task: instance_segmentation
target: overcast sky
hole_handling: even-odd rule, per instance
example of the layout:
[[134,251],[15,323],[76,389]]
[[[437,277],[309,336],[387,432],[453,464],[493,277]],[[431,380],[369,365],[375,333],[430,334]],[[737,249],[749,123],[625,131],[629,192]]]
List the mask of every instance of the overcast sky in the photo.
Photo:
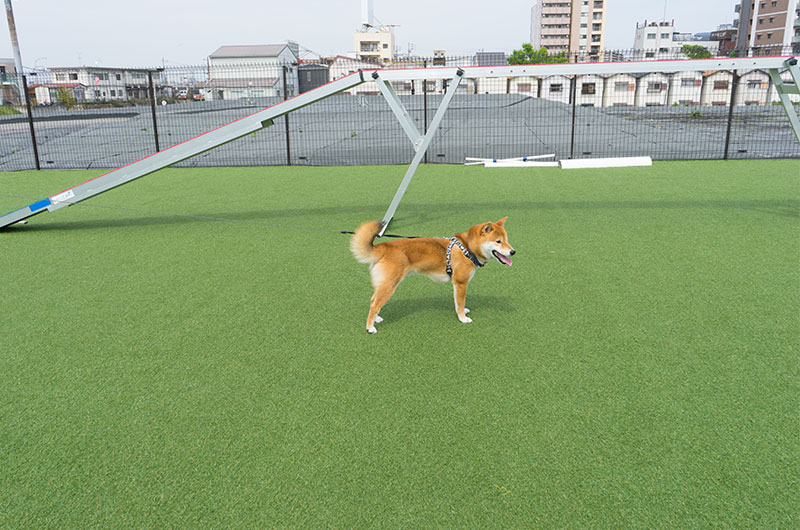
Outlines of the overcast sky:
[[[215,2],[172,0],[136,0],[128,3],[103,0],[14,0],[13,4],[23,64],[28,68],[83,65],[116,66],[202,65],[208,55],[221,45],[282,43],[290,39],[321,55],[353,54],[353,32],[361,26],[361,0],[301,0],[285,1],[227,0]],[[374,17],[382,23],[395,25],[396,44],[405,52],[411,44],[415,55],[432,56],[432,49],[444,49],[448,55],[468,54],[481,50],[510,52],[529,40],[531,1],[499,0],[491,2],[469,2],[462,0],[400,0],[373,0]],[[636,23],[663,19],[665,5],[664,0],[605,0],[607,6],[605,39],[608,50],[632,48]],[[666,0],[666,19],[675,21],[677,31],[684,32],[713,31],[720,24],[733,22],[735,0]],[[7,25],[1,24],[0,57],[13,57]]]

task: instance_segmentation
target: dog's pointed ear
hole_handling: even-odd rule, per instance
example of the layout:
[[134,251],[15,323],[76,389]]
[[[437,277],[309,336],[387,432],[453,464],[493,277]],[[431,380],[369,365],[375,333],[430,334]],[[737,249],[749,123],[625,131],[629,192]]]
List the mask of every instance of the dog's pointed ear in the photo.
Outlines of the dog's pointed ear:
[[485,234],[491,231],[493,223],[489,222],[487,223],[485,223],[481,228],[481,234]]
[[503,226],[505,222],[508,218],[508,216],[506,216],[495,223],[501,226]]

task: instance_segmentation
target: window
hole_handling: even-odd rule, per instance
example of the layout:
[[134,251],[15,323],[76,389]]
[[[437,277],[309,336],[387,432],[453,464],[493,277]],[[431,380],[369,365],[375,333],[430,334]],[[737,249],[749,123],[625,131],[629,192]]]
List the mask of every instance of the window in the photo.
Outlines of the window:
[[770,23],[774,23],[775,19],[775,17],[770,17],[769,20]]
[[669,39],[670,36],[669,33],[661,33],[660,36],[663,39]]
[[583,83],[581,89],[581,94],[588,95],[595,94],[596,92],[596,84],[594,83]]
[[385,43],[382,45],[383,49],[388,49],[388,44]]
[[116,80],[119,80],[117,81],[121,80],[121,74],[116,74]]
[[725,81],[715,81],[713,86],[714,90],[727,90],[729,85],[729,83],[726,79]]
[[646,58],[653,58],[655,56],[655,52],[646,52],[645,55]]
[[650,93],[655,93],[660,92],[663,90],[664,84],[660,82],[649,82],[647,88],[647,92]]
[[531,91],[531,84],[529,83],[519,83],[518,86],[518,91],[524,93],[530,93]]
[[668,48],[659,48],[659,53],[668,53]]
[[690,77],[683,77],[685,78],[681,78],[681,87],[691,87],[695,86],[695,79]]
[[756,38],[757,40],[761,40],[762,35],[761,34],[757,34]]
[[776,1],[772,1],[771,4],[772,7],[776,7],[777,6],[777,2]]
[[56,73],[55,76],[56,81],[65,81],[66,79],[66,74],[62,73]]
[[550,87],[550,93],[559,93],[563,91],[563,84],[559,83],[557,84],[551,84]]
[[648,33],[647,35],[647,39],[654,39],[656,38],[656,34],[654,33]]
[[627,92],[628,90],[628,83],[626,82],[615,82],[615,91],[618,92]]
[[72,80],[78,80],[78,74],[76,73],[69,73],[69,79]]

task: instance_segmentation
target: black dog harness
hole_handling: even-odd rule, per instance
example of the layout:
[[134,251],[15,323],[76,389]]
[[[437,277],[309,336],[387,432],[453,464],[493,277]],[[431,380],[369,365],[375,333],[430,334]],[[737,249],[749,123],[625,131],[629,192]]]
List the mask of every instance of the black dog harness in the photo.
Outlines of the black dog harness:
[[476,265],[483,268],[484,264],[479,261],[475,255],[471,252],[455,237],[445,238],[451,240],[447,248],[446,257],[446,271],[448,276],[452,278],[451,255],[452,248],[454,245],[458,246],[462,253]]

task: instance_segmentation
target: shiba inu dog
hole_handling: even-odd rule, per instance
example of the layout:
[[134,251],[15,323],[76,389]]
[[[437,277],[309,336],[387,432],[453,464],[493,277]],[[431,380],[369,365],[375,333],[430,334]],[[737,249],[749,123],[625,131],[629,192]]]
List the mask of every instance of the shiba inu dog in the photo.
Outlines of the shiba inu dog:
[[465,315],[470,312],[465,306],[466,289],[477,269],[492,259],[510,267],[515,250],[509,243],[504,225],[507,216],[496,222],[488,222],[472,226],[466,233],[457,233],[451,238],[412,238],[395,240],[373,245],[374,240],[383,226],[377,221],[365,222],[355,231],[350,243],[350,249],[357,261],[370,265],[371,280],[374,290],[365,327],[369,333],[376,333],[375,323],[383,322],[378,313],[392,295],[400,282],[411,273],[421,273],[438,282],[453,281],[455,308],[460,321],[466,324],[473,321]]

